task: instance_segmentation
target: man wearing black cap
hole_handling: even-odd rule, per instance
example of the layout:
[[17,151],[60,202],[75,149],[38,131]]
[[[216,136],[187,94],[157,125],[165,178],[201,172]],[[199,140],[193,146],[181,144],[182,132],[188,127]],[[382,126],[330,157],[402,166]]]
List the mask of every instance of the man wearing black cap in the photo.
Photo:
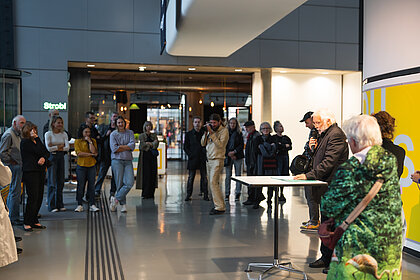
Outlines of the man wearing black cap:
[[[256,139],[260,134],[255,128],[255,123],[251,120],[244,123],[247,133],[247,139],[245,151],[245,160],[247,171],[247,176],[253,176],[257,175],[256,169],[257,165],[257,146]],[[248,197],[247,201],[243,202],[244,205],[255,205],[255,188],[248,188]]]
[[[305,196],[309,210],[309,220],[302,223],[301,230],[306,231],[312,231],[317,232],[319,225],[319,204],[315,202],[312,193],[313,186],[305,186]],[[310,129],[309,138],[305,145],[303,153],[310,161],[314,153],[315,148],[317,144],[318,132],[313,123],[312,116],[314,112],[310,111],[305,114],[300,122],[305,122],[305,126]]]

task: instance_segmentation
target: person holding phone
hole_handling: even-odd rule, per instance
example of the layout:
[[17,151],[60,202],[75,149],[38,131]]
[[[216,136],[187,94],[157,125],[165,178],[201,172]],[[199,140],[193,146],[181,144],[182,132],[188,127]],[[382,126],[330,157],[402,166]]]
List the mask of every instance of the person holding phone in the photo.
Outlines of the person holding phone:
[[78,205],[74,212],[83,212],[83,194],[84,196],[86,181],[87,183],[87,196],[89,199],[89,210],[92,212],[96,212],[100,209],[94,204],[95,200],[95,184],[96,168],[95,168],[97,152],[97,144],[95,139],[91,138],[91,132],[90,127],[86,125],[82,125],[79,131],[78,140],[77,138],[74,145],[75,147],[75,151],[77,155],[77,165],[76,169],[77,179],[77,197]]
[[23,230],[30,232],[34,229],[43,229],[47,228],[38,221],[38,213],[42,204],[44,188],[45,177],[49,154],[44,144],[43,144],[38,136],[37,126],[28,120],[22,130],[22,140],[20,146],[21,153],[23,164],[22,168],[23,172],[23,181],[25,185],[27,193],[27,202],[24,214],[24,221]]

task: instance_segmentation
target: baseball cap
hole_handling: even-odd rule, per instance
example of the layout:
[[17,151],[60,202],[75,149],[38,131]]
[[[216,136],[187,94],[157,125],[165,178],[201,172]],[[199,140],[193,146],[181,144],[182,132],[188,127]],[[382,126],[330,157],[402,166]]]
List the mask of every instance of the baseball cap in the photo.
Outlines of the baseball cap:
[[244,123],[245,128],[246,127],[250,126],[255,125],[254,121],[250,120]]
[[304,121],[312,116],[313,112],[311,111],[307,111],[309,112],[305,113],[302,119],[301,121],[300,119],[300,122],[304,122]]

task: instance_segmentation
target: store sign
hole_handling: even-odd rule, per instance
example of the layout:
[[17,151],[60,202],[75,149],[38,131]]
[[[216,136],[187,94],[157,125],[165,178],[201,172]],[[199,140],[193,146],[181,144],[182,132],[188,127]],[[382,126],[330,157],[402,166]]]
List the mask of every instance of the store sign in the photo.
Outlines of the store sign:
[[67,104],[66,102],[62,103],[61,102],[57,103],[45,102],[43,104],[43,109],[48,110],[52,109],[61,110],[67,110]]

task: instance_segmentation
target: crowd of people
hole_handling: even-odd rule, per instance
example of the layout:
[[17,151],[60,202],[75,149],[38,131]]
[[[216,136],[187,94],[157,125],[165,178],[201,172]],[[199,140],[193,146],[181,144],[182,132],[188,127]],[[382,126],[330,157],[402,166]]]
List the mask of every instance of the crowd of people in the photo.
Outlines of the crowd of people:
[[[336,221],[336,226],[340,225],[369,191],[372,185],[379,176],[385,180],[381,191],[343,235],[334,250],[321,243],[321,258],[308,265],[313,268],[323,268],[329,279],[352,279],[355,275],[345,268],[350,265],[362,272],[358,260],[372,258],[381,269],[398,276],[400,272],[403,224],[399,179],[403,171],[405,150],[392,143],[395,121],[389,113],[382,111],[372,115],[359,115],[345,121],[342,130],[338,125],[333,114],[328,109],[305,113],[301,121],[310,131],[303,154],[307,161],[304,172],[293,174],[295,180],[319,180],[328,183],[322,187],[304,187],[310,218],[299,227],[303,232],[317,231],[321,223],[333,217]],[[188,157],[188,177],[185,201],[191,201],[196,171],[200,171],[200,194],[205,201],[214,201],[209,215],[220,215],[226,212],[226,200],[241,200],[242,184],[236,183],[232,191],[231,180],[234,167],[236,176],[240,176],[245,163],[247,176],[289,176],[289,152],[292,148],[292,141],[284,132],[284,127],[280,121],[261,123],[257,132],[254,121],[248,120],[243,125],[247,136],[242,135],[242,126],[235,117],[225,123],[219,114],[211,114],[206,125],[198,115],[192,119],[193,128],[185,134],[184,150]],[[39,222],[39,211],[42,205],[45,180],[47,187],[47,198],[48,210],[53,213],[67,210],[63,202],[64,175],[64,155],[70,150],[69,135],[64,129],[64,123],[57,110],[51,110],[42,141],[38,135],[38,126],[19,115],[14,118],[11,127],[2,136],[0,144],[0,185],[10,184],[7,205],[0,205],[0,223],[7,234],[7,246],[0,249],[9,251],[7,260],[0,260],[0,266],[17,260],[16,254],[22,251],[14,244],[22,238],[14,236],[11,225],[20,226],[27,232],[47,228]],[[89,211],[96,212],[101,210],[95,205],[95,198],[101,195],[103,182],[110,166],[112,170],[110,194],[110,211],[127,212],[127,195],[136,182],[136,189],[142,189],[142,199],[153,199],[158,185],[157,160],[159,143],[151,122],[146,121],[139,137],[139,158],[135,182],[133,166],[133,153],[136,141],[124,118],[116,113],[111,114],[110,123],[98,131],[95,125],[96,116],[92,111],[85,114],[85,122],[80,125],[74,145],[77,161],[76,173],[77,177],[76,212],[85,212],[83,205],[87,203]],[[249,188],[247,198],[243,203],[257,209],[266,198],[261,188]],[[20,218],[21,181],[26,186],[27,199],[22,222]],[[272,208],[273,188],[268,187],[267,208]],[[410,175],[414,182],[420,181],[420,171]],[[220,181],[223,169],[226,174],[224,189]],[[279,202],[284,203],[286,198],[281,187]],[[349,159],[349,146],[353,156]],[[377,236],[387,236],[385,240]]]

